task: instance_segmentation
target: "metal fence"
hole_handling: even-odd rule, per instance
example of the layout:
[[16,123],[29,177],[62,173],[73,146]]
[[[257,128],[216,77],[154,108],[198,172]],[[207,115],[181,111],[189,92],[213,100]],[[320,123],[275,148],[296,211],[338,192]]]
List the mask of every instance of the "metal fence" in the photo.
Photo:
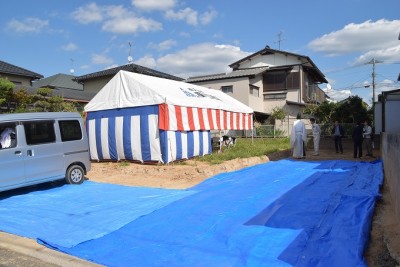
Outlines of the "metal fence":
[[[254,126],[253,131],[253,137],[263,137],[270,138],[283,137],[287,137],[290,135],[294,120],[292,123],[286,123],[274,125],[264,125]],[[252,131],[250,130],[247,131],[243,130],[228,130],[226,131],[222,131],[220,135],[225,135],[239,137],[252,137]],[[335,124],[320,124],[321,132],[321,138],[328,137],[332,136],[331,132]],[[353,129],[355,125],[350,123],[340,124],[343,126],[345,137],[351,137]],[[303,120],[306,124],[307,135],[312,135],[311,130],[311,123],[307,120]],[[212,131],[212,136],[219,136],[221,132],[217,131]]]

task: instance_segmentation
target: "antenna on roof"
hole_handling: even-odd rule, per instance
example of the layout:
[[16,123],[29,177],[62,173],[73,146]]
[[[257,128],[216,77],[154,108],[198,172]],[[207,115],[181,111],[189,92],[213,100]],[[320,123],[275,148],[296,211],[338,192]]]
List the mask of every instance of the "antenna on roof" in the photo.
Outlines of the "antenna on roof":
[[130,42],[128,42],[129,46],[129,52],[128,59],[128,63],[132,63],[133,59],[131,55],[131,49],[132,43]]
[[285,39],[282,38],[283,31],[280,31],[277,35],[278,40],[276,40],[278,41],[274,43],[278,43],[278,50],[280,50],[281,42],[285,40]]
[[73,69],[74,65],[74,63],[73,65],[74,61],[71,57],[70,62],[71,60],[71,67],[70,71],[71,75],[74,75],[74,67]]

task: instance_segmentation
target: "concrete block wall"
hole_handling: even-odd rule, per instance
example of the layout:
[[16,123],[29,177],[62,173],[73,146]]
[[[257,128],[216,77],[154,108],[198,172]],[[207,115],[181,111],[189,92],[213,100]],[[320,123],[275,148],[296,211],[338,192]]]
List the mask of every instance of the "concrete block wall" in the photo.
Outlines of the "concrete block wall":
[[390,190],[390,194],[394,207],[397,219],[397,222],[400,222],[400,133],[381,133],[381,153],[383,162],[385,178]]

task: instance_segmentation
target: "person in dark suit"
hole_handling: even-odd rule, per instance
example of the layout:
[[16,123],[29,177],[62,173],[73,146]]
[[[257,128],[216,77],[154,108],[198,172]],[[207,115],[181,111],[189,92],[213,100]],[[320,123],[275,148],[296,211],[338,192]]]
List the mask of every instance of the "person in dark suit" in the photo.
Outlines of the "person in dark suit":
[[352,138],[354,146],[354,158],[360,158],[362,157],[362,153],[363,135],[363,127],[361,124],[361,122],[358,122],[356,126],[354,127],[352,135]]
[[341,142],[341,140],[344,135],[344,130],[342,125],[340,125],[338,120],[336,120],[334,125],[331,131],[331,133],[333,136],[335,145],[336,153],[340,153],[343,154],[342,140]]

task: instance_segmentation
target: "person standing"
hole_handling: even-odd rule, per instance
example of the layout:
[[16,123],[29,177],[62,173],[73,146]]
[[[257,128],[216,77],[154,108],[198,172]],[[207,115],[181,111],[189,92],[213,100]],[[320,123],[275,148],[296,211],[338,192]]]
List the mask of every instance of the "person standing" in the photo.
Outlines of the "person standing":
[[344,130],[342,126],[343,125],[340,125],[338,120],[336,120],[331,132],[334,138],[336,153],[339,153],[343,154],[342,140],[341,140],[344,135]]
[[292,128],[290,142],[291,140],[291,146],[293,149],[293,157],[299,159],[305,157],[305,152],[306,134],[305,123],[301,120],[301,116],[302,115],[298,114]]
[[311,118],[310,121],[312,125],[313,145],[314,143],[314,152],[313,156],[318,156],[319,154],[319,146],[321,130],[319,126],[316,122],[315,118]]
[[368,121],[366,121],[364,122],[363,135],[364,139],[363,141],[365,145],[367,152],[366,156],[373,156],[372,151],[372,140],[371,138],[372,134],[372,130],[371,126],[368,125]]
[[363,135],[363,127],[361,124],[361,122],[358,122],[356,126],[354,127],[352,135],[352,138],[354,146],[354,150],[353,154],[354,158],[360,158],[362,157],[362,153]]

